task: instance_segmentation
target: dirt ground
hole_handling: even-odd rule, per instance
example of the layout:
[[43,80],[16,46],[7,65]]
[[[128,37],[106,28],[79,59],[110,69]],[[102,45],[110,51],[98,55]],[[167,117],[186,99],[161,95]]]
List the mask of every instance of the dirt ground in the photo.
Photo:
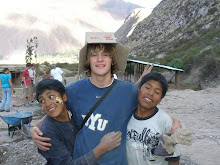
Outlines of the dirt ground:
[[[181,90],[177,90],[171,89],[164,98],[159,106],[160,109],[162,109],[172,116],[181,121],[183,127],[186,127],[192,129],[194,133],[193,136],[193,142],[192,146],[180,146],[181,158],[180,165],[215,165],[219,164],[220,160],[218,158],[220,154],[220,86],[219,86],[215,88],[209,88],[204,90],[198,91],[194,91],[189,89]],[[0,118],[0,164],[5,165],[37,165],[44,164],[45,160],[38,154],[37,149],[31,139],[26,139],[24,140],[19,132],[16,132],[12,139],[7,135],[7,124]],[[31,124],[35,124],[43,115],[41,109],[37,103],[33,103],[32,106],[26,107],[22,106],[17,108],[18,111],[28,111],[33,112],[33,119]],[[11,106],[14,104],[22,104],[22,99],[20,95],[15,93],[12,97],[12,101]],[[11,114],[16,112],[14,107],[11,107]],[[4,112],[0,112],[0,115],[10,114],[5,112]]]

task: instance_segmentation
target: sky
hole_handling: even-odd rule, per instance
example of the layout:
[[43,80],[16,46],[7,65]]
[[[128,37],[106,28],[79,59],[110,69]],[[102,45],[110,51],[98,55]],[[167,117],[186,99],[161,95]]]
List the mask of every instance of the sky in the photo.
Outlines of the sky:
[[162,0],[125,0],[123,1],[129,2],[142,6],[150,9],[153,10],[154,6],[155,8],[157,4],[158,5]]

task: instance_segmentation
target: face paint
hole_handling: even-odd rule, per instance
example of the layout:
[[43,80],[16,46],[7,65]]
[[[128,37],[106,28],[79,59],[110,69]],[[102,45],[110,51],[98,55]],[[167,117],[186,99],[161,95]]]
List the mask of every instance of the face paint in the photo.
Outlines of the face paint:
[[56,103],[60,103],[63,104],[63,100],[59,97],[56,97]]

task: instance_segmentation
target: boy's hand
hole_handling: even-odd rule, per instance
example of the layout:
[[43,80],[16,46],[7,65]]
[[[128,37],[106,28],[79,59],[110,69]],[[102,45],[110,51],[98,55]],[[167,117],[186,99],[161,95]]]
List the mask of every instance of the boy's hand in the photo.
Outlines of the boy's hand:
[[43,151],[48,151],[50,146],[51,146],[51,144],[46,142],[51,140],[50,138],[42,137],[43,134],[38,127],[32,127],[30,130],[30,132],[32,139],[38,148]]
[[177,144],[188,145],[188,146],[192,145],[192,139],[193,141],[192,135],[192,131],[188,129],[184,129],[180,128],[181,129],[177,129],[171,136],[165,135],[163,135],[163,138],[164,139],[160,140],[160,144],[164,147],[169,154],[172,154],[174,151],[174,145]]
[[96,158],[98,158],[107,152],[112,150],[119,146],[121,143],[121,137],[122,133],[119,131],[117,132],[111,132],[103,136],[98,146],[93,149],[94,154]]
[[143,73],[142,74],[138,80],[135,84],[137,85],[135,86],[139,86],[139,84],[142,78],[149,73],[150,73],[154,66],[154,64],[150,65],[149,63],[144,69]]
[[154,66],[154,64],[150,65],[149,63],[144,69],[144,70],[141,77],[145,76],[146,74],[150,73]]
[[103,138],[101,140],[99,146],[100,144],[100,146],[103,150],[103,151],[107,152],[112,150],[119,146],[121,143],[121,137],[122,133],[119,131],[117,132],[111,132],[103,136]]

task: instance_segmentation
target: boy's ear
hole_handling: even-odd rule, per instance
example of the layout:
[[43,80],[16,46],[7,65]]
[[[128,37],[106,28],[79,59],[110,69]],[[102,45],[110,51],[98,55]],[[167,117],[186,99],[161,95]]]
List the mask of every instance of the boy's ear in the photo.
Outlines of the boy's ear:
[[67,101],[67,97],[66,92],[63,96],[63,101],[66,102]]

